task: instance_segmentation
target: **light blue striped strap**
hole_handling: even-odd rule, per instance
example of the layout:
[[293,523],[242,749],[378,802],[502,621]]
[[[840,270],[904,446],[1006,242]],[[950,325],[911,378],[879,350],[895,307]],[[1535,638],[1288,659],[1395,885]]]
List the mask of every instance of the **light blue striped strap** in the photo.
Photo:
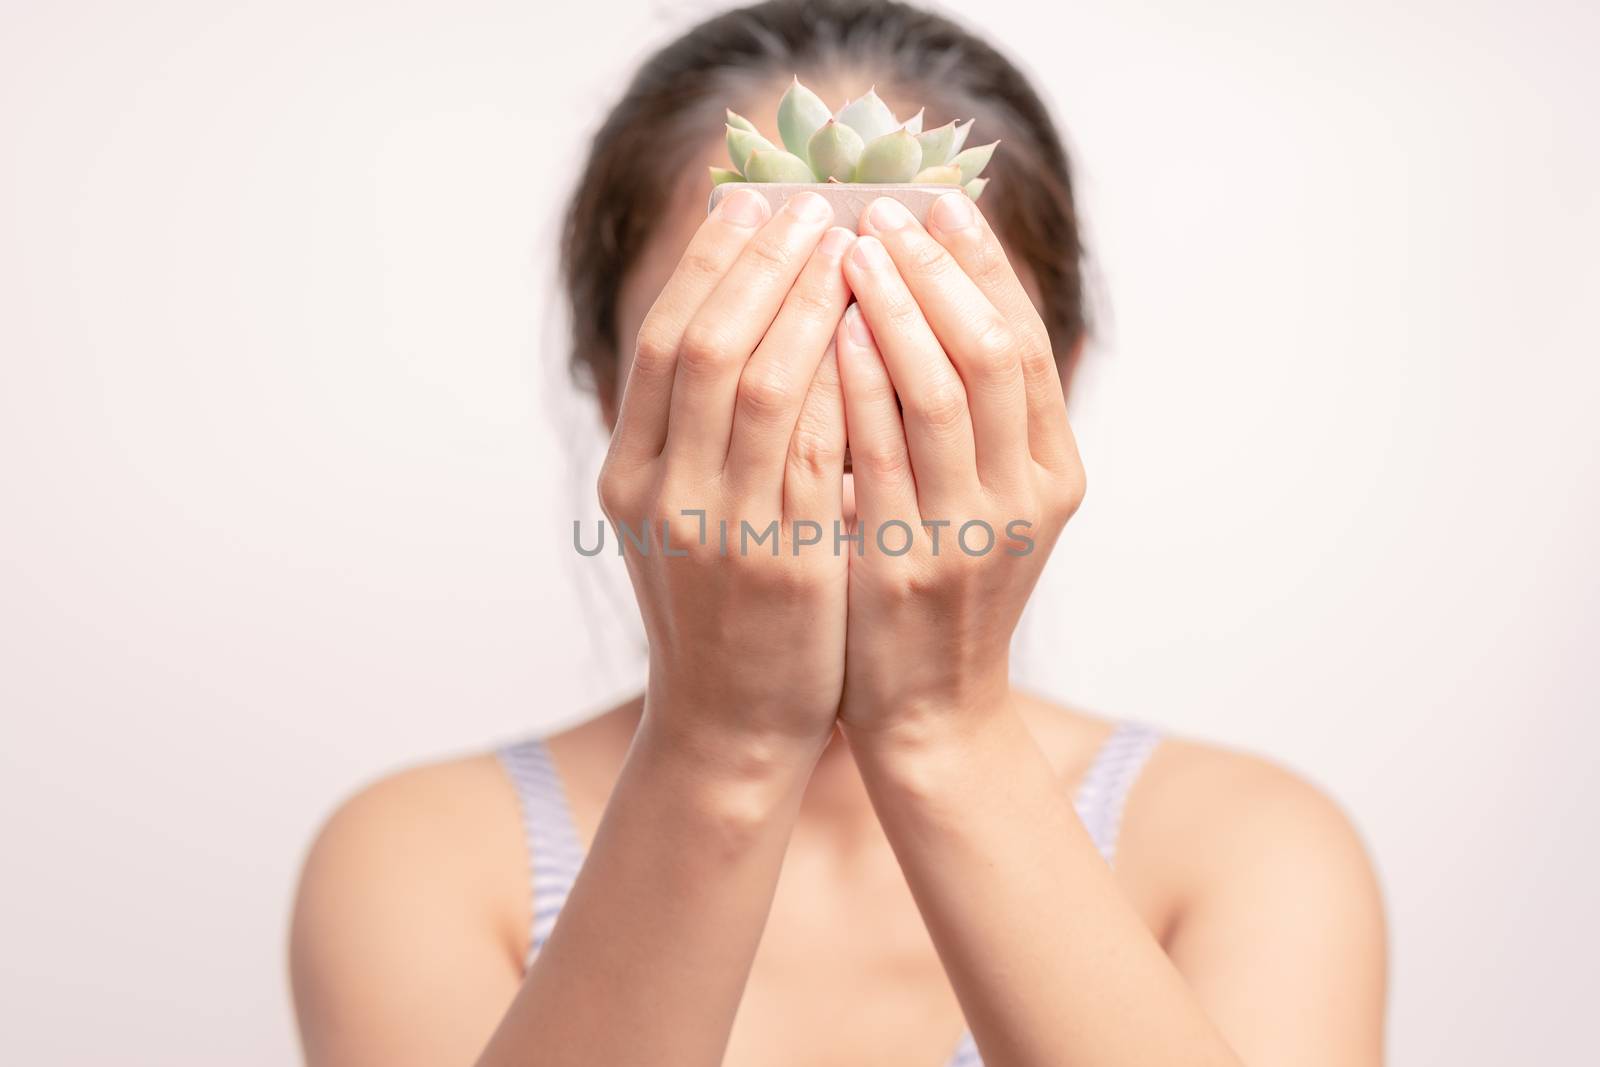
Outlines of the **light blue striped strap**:
[[956,1051],[948,1062],[947,1067],[983,1067],[981,1058],[972,1035],[969,1030],[964,1035]]
[[502,748],[497,753],[518,794],[529,858],[532,890],[532,918],[528,956],[528,963],[545,943],[568,896],[583,861],[583,851],[561,779],[543,739],[530,739]]
[[1161,739],[1160,733],[1150,727],[1136,723],[1122,723],[1115,728],[1097,753],[1080,786],[1074,801],[1078,814],[1095,845],[1108,864],[1114,861],[1122,817],[1128,796],[1146,762]]

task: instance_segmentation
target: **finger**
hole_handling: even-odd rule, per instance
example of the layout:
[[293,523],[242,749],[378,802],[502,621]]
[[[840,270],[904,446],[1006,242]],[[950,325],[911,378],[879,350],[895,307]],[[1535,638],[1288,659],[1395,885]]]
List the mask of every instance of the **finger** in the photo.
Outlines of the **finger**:
[[1061,381],[1046,329],[991,227],[966,193],[951,192],[935,202],[928,216],[928,230],[995,306],[1024,337],[1021,360],[1027,399],[1029,445],[1035,460],[1056,470],[1074,453]]
[[626,459],[652,458],[660,454],[666,442],[671,395],[682,334],[690,319],[760,227],[771,217],[767,200],[750,190],[739,190],[726,197],[696,231],[675,270],[647,314],[639,332],[620,407],[612,445],[613,454]]
[[899,399],[921,507],[925,512],[941,510],[943,505],[964,499],[978,482],[972,426],[965,387],[880,241],[876,237],[862,236],[845,260],[846,278],[881,353]]
[[850,296],[841,269],[842,256],[854,240],[853,232],[836,226],[825,234],[783,302],[776,319],[745,366],[738,385],[730,444],[725,468],[730,489],[744,498],[770,493],[774,507],[782,502],[784,462],[801,410]]
[[830,329],[830,339],[816,368],[788,442],[782,477],[782,511],[787,529],[797,520],[815,521],[820,527],[824,538],[832,536],[834,522],[842,516],[844,455],[846,442],[845,412],[837,356]]
[[885,196],[873,202],[863,220],[864,230],[880,239],[965,386],[972,421],[979,478],[987,485],[1013,484],[1031,474],[1024,384],[1021,353],[1026,341],[942,246],[934,240],[901,203]]
[[872,332],[856,304],[847,310],[837,333],[836,348],[852,467],[858,526],[864,530],[875,530],[890,518],[918,524],[921,515],[909,448],[894,385]]
[[791,198],[747,244],[684,328],[670,403],[666,456],[704,473],[721,472],[727,458],[736,392],[746,363],[774,321],[782,305],[834,215],[831,205],[816,193],[802,193]]

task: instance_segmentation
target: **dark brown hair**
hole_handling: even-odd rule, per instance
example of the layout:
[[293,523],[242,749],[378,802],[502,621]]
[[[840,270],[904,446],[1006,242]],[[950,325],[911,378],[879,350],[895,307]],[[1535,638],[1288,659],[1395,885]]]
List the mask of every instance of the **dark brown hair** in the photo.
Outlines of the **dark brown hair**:
[[616,384],[619,294],[628,271],[650,238],[653,221],[674,190],[660,175],[685,172],[711,135],[722,129],[723,109],[753,87],[846,74],[869,78],[897,112],[925,104],[927,127],[975,117],[981,140],[1004,140],[985,174],[992,179],[982,207],[1001,238],[1031,272],[1041,299],[1041,313],[1059,358],[1069,358],[1086,332],[1082,249],[1068,159],[1048,111],[1023,74],[998,51],[945,17],[891,0],[771,0],[722,13],[697,25],[646,60],[595,136],[565,218],[560,269],[571,313],[571,370],[578,381],[608,397]]

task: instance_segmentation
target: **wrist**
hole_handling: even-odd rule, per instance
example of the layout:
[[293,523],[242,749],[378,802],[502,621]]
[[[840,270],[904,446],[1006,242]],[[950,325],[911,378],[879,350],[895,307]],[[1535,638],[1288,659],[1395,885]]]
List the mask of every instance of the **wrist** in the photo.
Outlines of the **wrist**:
[[973,670],[899,670],[894,678],[875,685],[857,676],[847,678],[839,716],[840,726],[852,742],[852,747],[919,748],[960,743],[969,732],[983,729],[987,721],[1012,709],[1012,693],[1008,663],[1004,660]]
[[813,761],[825,747],[836,725],[843,681],[842,664],[837,678],[818,671],[807,686],[750,666],[729,674],[693,664],[665,664],[652,662],[645,693],[644,716],[661,730],[662,739],[718,763],[759,773],[797,762]]
[[687,719],[648,699],[626,760],[630,770],[661,782],[678,803],[698,817],[733,830],[757,828],[799,798],[827,739],[813,741],[779,734],[718,730],[716,724]]
[[905,702],[860,718],[841,718],[841,731],[864,777],[921,790],[930,782],[947,779],[950,774],[962,772],[988,746],[1026,732],[1007,685],[1004,692],[958,701],[930,701]]

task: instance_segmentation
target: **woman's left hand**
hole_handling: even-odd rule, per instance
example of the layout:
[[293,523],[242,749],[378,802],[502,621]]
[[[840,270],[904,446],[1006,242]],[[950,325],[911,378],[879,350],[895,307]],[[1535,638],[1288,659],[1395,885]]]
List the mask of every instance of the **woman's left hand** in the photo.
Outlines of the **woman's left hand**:
[[881,738],[915,739],[978,728],[987,716],[1009,706],[1009,641],[1052,545],[1083,497],[1084,480],[1048,333],[992,230],[965,193],[952,192],[935,203],[925,229],[899,202],[883,197],[870,206],[843,269],[857,300],[840,326],[836,342],[853,466],[859,545],[851,546],[845,682],[840,719],[854,747]]

